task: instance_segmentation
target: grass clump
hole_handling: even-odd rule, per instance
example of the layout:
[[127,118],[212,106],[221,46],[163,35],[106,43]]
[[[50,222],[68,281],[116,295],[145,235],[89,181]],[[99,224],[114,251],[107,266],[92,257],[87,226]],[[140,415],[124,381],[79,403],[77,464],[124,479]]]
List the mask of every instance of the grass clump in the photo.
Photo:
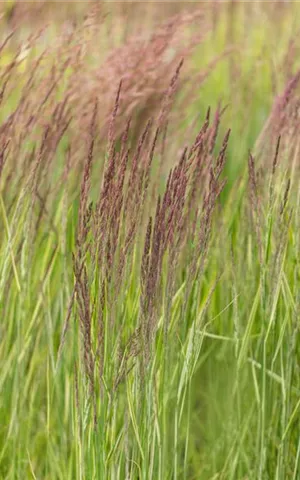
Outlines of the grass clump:
[[[254,107],[247,100],[243,67],[257,69],[256,56],[249,53],[240,67],[235,59],[239,46],[234,34],[222,37],[229,19],[244,18],[246,9],[201,10],[199,17],[178,13],[145,39],[138,35],[117,37],[122,46],[110,46],[111,53],[95,68],[94,42],[100,32],[94,27],[106,24],[96,7],[71,31],[63,29],[54,36],[34,29],[24,48],[10,47],[14,36],[8,35],[0,48],[10,60],[1,63],[0,190],[0,365],[0,477],[7,479],[39,478],[48,479],[298,479],[300,470],[299,418],[300,413],[299,328],[300,299],[299,188],[297,109],[298,73],[284,72],[285,87],[276,99],[268,89],[268,97],[261,103],[267,80],[250,85],[257,95],[260,111],[265,113],[258,126],[239,124]],[[224,72],[223,85],[231,101],[228,106],[208,87],[219,79],[219,68]],[[180,48],[167,63],[162,59],[175,38]],[[198,49],[205,51],[205,65],[199,62],[201,73],[193,76]],[[204,33],[223,45],[222,53],[208,48]],[[197,103],[193,85],[200,87],[208,96]],[[206,24],[200,34],[194,30],[197,18]],[[120,72],[118,58],[127,58],[129,66]],[[181,41],[187,33],[187,46],[184,50]],[[198,104],[206,114],[198,117]],[[235,104],[234,92],[243,103]],[[257,31],[250,21],[253,39]],[[288,48],[295,50],[296,37]],[[260,131],[256,143],[249,141]],[[254,50],[261,45],[260,35]]]

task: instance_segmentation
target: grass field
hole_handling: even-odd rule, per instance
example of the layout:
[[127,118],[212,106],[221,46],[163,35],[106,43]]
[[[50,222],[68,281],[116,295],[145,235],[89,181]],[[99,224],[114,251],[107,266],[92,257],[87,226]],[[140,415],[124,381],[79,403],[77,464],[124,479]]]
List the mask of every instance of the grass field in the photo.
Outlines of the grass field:
[[8,2],[1,5],[0,96],[0,479],[78,480],[276,480],[300,480],[300,119],[299,4],[291,2],[242,2],[175,4],[51,3]]

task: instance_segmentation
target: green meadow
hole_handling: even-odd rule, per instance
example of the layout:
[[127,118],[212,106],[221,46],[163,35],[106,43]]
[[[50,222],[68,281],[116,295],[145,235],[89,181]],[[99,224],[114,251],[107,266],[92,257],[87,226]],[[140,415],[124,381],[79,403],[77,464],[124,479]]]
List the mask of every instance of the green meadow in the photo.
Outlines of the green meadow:
[[232,2],[190,3],[41,3],[12,2],[1,5],[0,80],[0,480],[298,480],[300,476],[300,69],[299,5],[292,2]]

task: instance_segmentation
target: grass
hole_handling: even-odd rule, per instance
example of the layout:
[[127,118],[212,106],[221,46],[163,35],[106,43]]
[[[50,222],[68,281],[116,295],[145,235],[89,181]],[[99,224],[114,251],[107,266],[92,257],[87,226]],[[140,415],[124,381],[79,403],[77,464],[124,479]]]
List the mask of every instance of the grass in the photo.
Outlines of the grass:
[[[213,11],[206,5],[197,17],[182,13],[158,27],[144,21],[145,34],[113,32],[114,43],[126,45],[121,49],[105,36],[106,20],[87,7],[87,16],[68,33],[54,19],[42,37],[34,24],[25,26],[37,35],[28,40],[28,55],[21,59],[18,47],[25,29],[8,38],[1,50],[0,205],[0,479],[257,479],[298,480],[300,473],[300,353],[299,349],[300,283],[298,127],[297,118],[299,81],[297,54],[297,4],[286,8],[279,3],[272,14],[267,5],[224,5]],[[120,70],[118,58],[126,59],[130,67]],[[143,45],[143,57],[138,57],[137,45]],[[100,41],[107,51],[96,52]],[[165,56],[171,51],[174,56],[165,64]],[[205,26],[200,37],[197,22]],[[121,30],[123,20],[114,13]],[[276,41],[279,30],[282,42]]]

